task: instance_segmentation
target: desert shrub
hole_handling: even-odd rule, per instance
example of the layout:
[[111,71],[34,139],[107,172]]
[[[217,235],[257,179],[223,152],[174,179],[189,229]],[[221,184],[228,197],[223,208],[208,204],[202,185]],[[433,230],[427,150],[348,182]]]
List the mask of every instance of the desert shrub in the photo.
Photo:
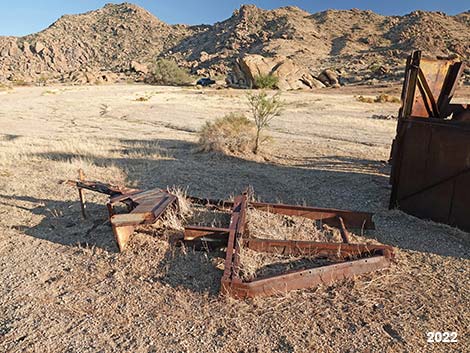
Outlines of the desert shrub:
[[254,84],[255,88],[266,89],[274,89],[278,88],[279,79],[280,78],[271,74],[266,74],[268,75],[259,75],[255,77],[254,78]]
[[171,60],[163,59],[159,58],[154,64],[150,66],[150,72],[146,79],[147,83],[163,85],[171,85],[175,86],[182,85],[188,85],[191,79],[188,73],[183,69],[178,66],[177,63]]
[[7,85],[7,84],[0,83],[0,91],[5,91],[10,90],[12,89],[11,85]]
[[380,94],[375,98],[375,102],[384,103],[400,103],[400,98],[386,94]]
[[30,86],[31,84],[23,79],[16,79],[12,81],[12,84],[15,86]]
[[258,152],[261,140],[261,133],[264,129],[268,127],[273,119],[280,114],[284,104],[280,98],[280,94],[275,94],[274,96],[270,97],[264,92],[256,94],[248,94],[248,102],[253,119],[256,127],[256,131],[255,142],[253,149],[253,153],[257,154]]
[[47,85],[48,80],[49,80],[47,76],[43,74],[42,75],[41,74],[37,80],[37,84],[41,86],[43,86]]
[[216,119],[215,121],[206,123],[199,132],[199,144],[201,150],[207,152],[212,151],[225,153],[229,152],[234,153],[245,153],[253,150],[255,144],[256,132],[256,128],[255,124],[242,114],[238,113],[231,113],[221,118]]
[[374,101],[375,101],[373,97],[365,97],[361,95],[357,97],[356,96],[356,100],[363,103],[374,103]]
[[357,101],[365,103],[400,103],[400,98],[386,94],[381,94],[375,97],[365,97],[361,95],[357,97],[356,98]]

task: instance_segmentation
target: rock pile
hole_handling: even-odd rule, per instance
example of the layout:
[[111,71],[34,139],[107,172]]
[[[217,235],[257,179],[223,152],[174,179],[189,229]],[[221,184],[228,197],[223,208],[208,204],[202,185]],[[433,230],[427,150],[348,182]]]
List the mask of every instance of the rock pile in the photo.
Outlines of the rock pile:
[[274,57],[264,57],[260,55],[246,55],[235,61],[232,70],[227,76],[227,83],[229,86],[243,88],[253,88],[256,86],[255,81],[258,76],[264,76],[271,75],[278,78],[277,88],[284,90],[291,90],[307,88],[318,88],[325,87],[325,84],[312,75],[308,69],[300,67],[291,60],[285,57],[278,56]]

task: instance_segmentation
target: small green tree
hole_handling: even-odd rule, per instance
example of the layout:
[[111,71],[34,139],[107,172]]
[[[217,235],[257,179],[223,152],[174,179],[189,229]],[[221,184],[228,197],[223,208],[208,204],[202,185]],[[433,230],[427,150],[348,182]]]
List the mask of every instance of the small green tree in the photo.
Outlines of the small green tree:
[[247,94],[248,102],[252,115],[254,121],[256,126],[256,133],[255,142],[253,150],[253,153],[257,154],[259,149],[261,132],[270,125],[271,121],[277,116],[279,115],[282,110],[284,103],[280,98],[280,94],[278,93],[271,97],[270,97],[264,92],[254,94]]
[[254,79],[254,84],[255,88],[266,89],[274,89],[278,88],[279,79],[280,78],[271,74],[264,75],[260,74],[262,75],[255,76]]
[[167,85],[185,85],[189,84],[191,80],[189,75],[184,69],[180,68],[176,62],[174,61],[161,58],[158,58],[154,64],[150,68],[150,73],[147,78],[147,82],[152,84]]

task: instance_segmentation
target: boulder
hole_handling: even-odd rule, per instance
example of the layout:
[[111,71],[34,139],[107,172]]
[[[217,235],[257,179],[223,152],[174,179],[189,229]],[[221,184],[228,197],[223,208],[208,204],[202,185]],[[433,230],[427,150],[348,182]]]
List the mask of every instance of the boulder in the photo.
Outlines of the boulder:
[[308,87],[313,88],[322,88],[326,87],[322,82],[317,79],[317,78],[310,74],[306,74],[301,77],[302,82],[304,82]]
[[149,70],[148,66],[144,64],[142,64],[136,61],[131,61],[130,66],[131,71],[133,71],[137,73],[144,74],[144,75],[148,74]]
[[36,42],[36,44],[34,46],[34,50],[36,54],[40,54],[45,48],[45,46],[40,42]]
[[340,85],[337,73],[334,71],[330,69],[326,69],[322,71],[318,77],[318,81],[319,79],[325,86],[330,87],[339,87]]
[[82,69],[84,70],[79,70],[71,72],[68,74],[63,76],[62,79],[63,82],[71,83],[75,85],[93,84],[104,83],[113,83],[117,81],[118,77],[116,74],[108,71],[97,72],[90,69]]
[[253,88],[255,85],[255,80],[257,76],[261,76],[272,75],[278,77],[278,81],[277,88],[281,90],[291,90],[311,88],[324,87],[324,85],[313,76],[307,68],[300,66],[290,59],[282,56],[268,57],[253,54],[249,54],[237,59],[230,72],[227,77],[227,82],[229,86],[243,88]]

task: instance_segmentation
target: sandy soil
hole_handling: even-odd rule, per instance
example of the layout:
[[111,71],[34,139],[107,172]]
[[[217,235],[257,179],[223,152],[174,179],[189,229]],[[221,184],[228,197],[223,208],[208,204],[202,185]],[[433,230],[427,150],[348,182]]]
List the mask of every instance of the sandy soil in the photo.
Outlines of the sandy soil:
[[[265,147],[263,160],[196,153],[197,130],[203,123],[233,111],[246,111],[245,92],[233,90],[205,90],[126,85],[118,86],[17,88],[0,93],[0,352],[381,352],[464,352],[469,345],[470,310],[468,234],[446,226],[420,220],[397,211],[388,211],[388,157],[396,121],[373,118],[397,113],[398,105],[359,103],[354,96],[359,94],[375,96],[381,90],[398,95],[398,88],[330,90],[285,93],[286,109],[269,130],[274,142]],[[76,191],[59,181],[76,177],[78,168],[83,168],[89,178],[143,188],[181,186],[194,195],[218,198],[238,193],[250,184],[260,199],[375,212],[376,230],[364,236],[397,247],[397,262],[392,268],[329,286],[290,293],[284,296],[248,301],[237,301],[217,296],[221,272],[217,266],[224,253],[205,253],[172,247],[156,228],[145,228],[135,234],[126,253],[119,254],[106,221],[105,197],[87,193],[89,218],[81,221]],[[426,343],[427,331],[457,331],[458,343]]]

